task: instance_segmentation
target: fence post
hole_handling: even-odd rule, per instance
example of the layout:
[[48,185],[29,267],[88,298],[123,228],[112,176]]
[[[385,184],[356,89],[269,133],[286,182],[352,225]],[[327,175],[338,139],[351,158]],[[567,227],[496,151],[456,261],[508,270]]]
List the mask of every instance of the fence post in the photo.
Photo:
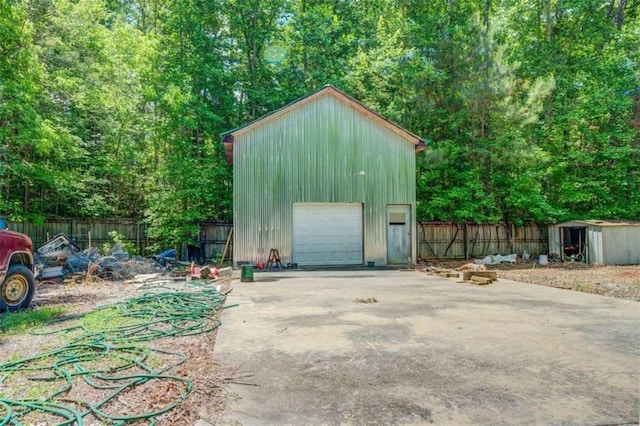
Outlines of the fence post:
[[464,244],[463,242],[464,247],[465,259],[468,259],[468,238],[467,223],[465,222],[463,222],[463,232]]
[[136,221],[135,223],[134,221],[136,228],[136,245],[138,253],[142,256],[144,256],[144,254],[141,246],[140,235],[140,223]]

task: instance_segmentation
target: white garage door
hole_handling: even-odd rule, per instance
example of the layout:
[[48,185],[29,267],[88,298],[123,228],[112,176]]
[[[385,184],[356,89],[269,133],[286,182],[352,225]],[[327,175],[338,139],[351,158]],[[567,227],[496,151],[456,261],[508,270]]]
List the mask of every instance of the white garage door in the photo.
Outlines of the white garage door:
[[362,204],[313,204],[301,203],[293,205],[293,261],[301,265],[340,265],[363,264],[363,233]]

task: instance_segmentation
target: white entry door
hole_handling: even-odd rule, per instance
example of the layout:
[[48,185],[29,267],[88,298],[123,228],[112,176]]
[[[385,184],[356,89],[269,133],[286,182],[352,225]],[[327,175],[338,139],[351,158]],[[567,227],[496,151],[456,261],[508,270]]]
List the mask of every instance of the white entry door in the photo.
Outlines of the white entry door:
[[387,205],[387,259],[389,264],[411,264],[412,252],[411,242],[412,238],[411,231],[411,212],[410,205]]
[[292,252],[293,262],[303,265],[350,265],[363,263],[363,211],[362,204],[356,203],[343,204],[339,203],[295,203],[293,207],[293,243]]

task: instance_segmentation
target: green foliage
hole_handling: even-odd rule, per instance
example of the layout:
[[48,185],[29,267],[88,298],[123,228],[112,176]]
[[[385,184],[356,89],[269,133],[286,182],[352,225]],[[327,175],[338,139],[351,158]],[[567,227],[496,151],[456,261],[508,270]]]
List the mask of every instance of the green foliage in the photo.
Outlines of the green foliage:
[[370,107],[430,142],[428,151],[418,156],[417,189],[419,220],[490,221],[547,221],[577,218],[640,219],[640,4],[638,0],[558,2],[552,0],[485,2],[466,1],[428,2],[413,0],[314,1],[198,0],[62,0],[58,1],[0,0],[0,214],[13,219],[41,220],[48,216],[144,218],[163,246],[191,242],[201,220],[231,220],[231,169],[225,162],[219,135],[284,105],[331,82]]
[[111,250],[114,245],[119,244],[125,252],[126,251],[129,255],[135,255],[139,253],[134,242],[128,241],[125,236],[117,231],[113,230],[108,233],[112,240],[114,244],[105,243],[102,248],[103,254],[107,254]]
[[556,82],[552,95],[545,105],[540,125],[528,132],[532,142],[546,153],[550,159],[543,183],[550,204],[558,210],[560,219],[585,218],[640,219],[640,176],[638,162],[640,152],[638,110],[640,103],[640,58],[637,41],[640,30],[637,1],[625,3],[614,1],[607,4],[588,1],[580,2],[575,7],[558,2],[547,1],[534,5],[514,4],[508,16],[509,24],[528,22],[517,32],[511,33],[509,40],[513,47],[511,55],[526,65],[522,69],[524,76],[535,76],[543,72],[553,74]]

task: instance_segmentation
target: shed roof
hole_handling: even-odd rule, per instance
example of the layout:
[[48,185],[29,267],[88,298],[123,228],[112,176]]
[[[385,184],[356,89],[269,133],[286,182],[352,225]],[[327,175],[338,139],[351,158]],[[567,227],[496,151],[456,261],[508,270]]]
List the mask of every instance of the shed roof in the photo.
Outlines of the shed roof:
[[355,109],[364,115],[379,123],[379,124],[404,138],[416,146],[416,153],[425,150],[427,145],[423,139],[401,127],[357,101],[353,98],[332,85],[326,85],[325,87],[311,94],[301,98],[283,107],[235,129],[222,133],[222,137],[225,149],[226,158],[229,164],[233,164],[233,144],[236,137],[250,130],[260,126],[285,114],[292,110],[315,100],[323,96],[332,96]]
[[552,225],[558,227],[587,227],[591,226],[610,227],[636,226],[640,227],[640,221],[611,220],[574,220]]

